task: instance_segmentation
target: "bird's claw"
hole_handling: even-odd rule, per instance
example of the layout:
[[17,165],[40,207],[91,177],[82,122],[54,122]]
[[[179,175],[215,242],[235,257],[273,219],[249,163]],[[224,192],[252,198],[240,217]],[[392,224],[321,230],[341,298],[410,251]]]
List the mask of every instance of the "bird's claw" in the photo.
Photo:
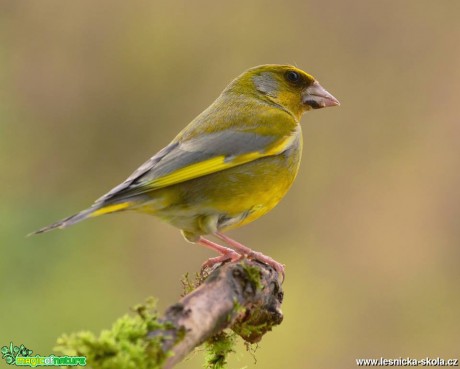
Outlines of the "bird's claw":
[[242,258],[246,258],[259,261],[273,268],[278,274],[282,276],[282,282],[284,282],[285,276],[285,266],[272,258],[259,252],[256,252],[244,245],[233,240],[221,233],[215,233],[216,236],[228,244],[231,248],[220,245],[201,237],[197,242],[201,245],[216,251],[221,254],[220,256],[208,259],[205,263],[202,264],[202,273],[208,269],[214,268],[217,264],[221,264],[228,261],[232,262],[241,260]]
[[231,261],[231,262],[240,260],[243,256],[235,252],[232,253],[229,253],[221,255],[216,257],[210,258],[202,264],[201,269],[202,272],[206,270],[207,269],[211,269],[217,265],[218,264],[222,264],[226,262]]
[[276,261],[276,260],[259,252],[254,252],[254,251],[245,256],[247,256],[250,259],[256,260],[268,265],[274,269],[278,274],[282,276],[282,282],[284,282],[285,276],[285,265]]

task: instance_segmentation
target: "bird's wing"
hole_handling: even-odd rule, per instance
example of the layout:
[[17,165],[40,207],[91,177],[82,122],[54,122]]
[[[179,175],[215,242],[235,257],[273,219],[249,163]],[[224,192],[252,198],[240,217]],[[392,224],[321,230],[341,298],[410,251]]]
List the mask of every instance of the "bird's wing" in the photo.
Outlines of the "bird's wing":
[[244,131],[227,130],[208,134],[204,137],[193,138],[183,142],[173,142],[147,161],[122,183],[96,201],[96,203],[110,203],[114,200],[123,200],[144,193],[169,186],[230,168],[264,157],[280,154],[292,145],[300,132],[296,130],[282,137],[271,135],[262,135]]

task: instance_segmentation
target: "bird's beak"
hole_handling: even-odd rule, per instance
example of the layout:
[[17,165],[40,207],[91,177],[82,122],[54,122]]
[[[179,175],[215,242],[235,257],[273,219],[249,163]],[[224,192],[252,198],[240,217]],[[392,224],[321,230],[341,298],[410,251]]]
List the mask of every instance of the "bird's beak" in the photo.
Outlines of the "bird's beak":
[[327,107],[336,106],[340,105],[339,101],[332,95],[327,91],[316,81],[305,89],[302,95],[302,102],[306,105],[314,109],[317,109]]

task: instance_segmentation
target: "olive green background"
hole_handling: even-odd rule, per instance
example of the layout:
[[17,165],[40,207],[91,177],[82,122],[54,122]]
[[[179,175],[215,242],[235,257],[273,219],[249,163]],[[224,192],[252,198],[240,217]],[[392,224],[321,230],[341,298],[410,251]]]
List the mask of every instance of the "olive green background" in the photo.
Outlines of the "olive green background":
[[[231,359],[230,368],[353,368],[357,357],[459,358],[460,354],[460,144],[459,98],[460,94],[460,2],[452,0],[320,1],[77,1],[43,0],[37,1],[5,0],[0,3],[0,280],[0,347],[12,341],[44,355],[50,354],[59,334],[87,329],[98,332],[150,294],[158,298],[161,312],[181,294],[180,277],[185,273],[198,271],[202,262],[214,254],[184,241],[177,230],[149,216],[130,213],[111,215],[79,224],[67,230],[26,238],[27,233],[90,205],[92,201],[126,178],[135,168],[169,142],[175,134],[216,98],[228,82],[247,68],[264,63],[291,63],[312,74],[341,101],[341,107],[310,112],[303,117],[304,150],[300,173],[291,191],[276,209],[262,219],[230,235],[286,264],[284,323],[264,338],[256,353],[257,365],[241,344]],[[200,351],[178,368],[199,368],[203,360]]]

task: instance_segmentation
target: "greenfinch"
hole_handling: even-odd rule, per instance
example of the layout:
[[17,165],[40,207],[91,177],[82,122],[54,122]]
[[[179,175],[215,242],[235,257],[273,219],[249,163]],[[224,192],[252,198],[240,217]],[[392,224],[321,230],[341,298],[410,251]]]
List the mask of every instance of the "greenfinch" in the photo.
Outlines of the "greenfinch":
[[[291,186],[298,172],[302,148],[302,137],[299,122],[303,113],[310,110],[339,105],[338,100],[325,90],[312,76],[293,66],[287,65],[262,65],[247,70],[231,82],[215,101],[178,134],[171,142],[132,173],[126,180],[98,199],[87,209],[39,230],[33,233],[42,233],[58,228],[64,228],[88,218],[121,211],[132,210],[153,215],[180,229],[186,240],[217,251],[221,255],[210,259],[203,266],[209,266],[229,260],[237,260],[242,257],[249,257],[270,265],[284,276],[284,265],[229,238],[223,232],[248,224],[273,209],[285,195]],[[204,235],[213,235],[224,242],[226,247],[206,239]]]

